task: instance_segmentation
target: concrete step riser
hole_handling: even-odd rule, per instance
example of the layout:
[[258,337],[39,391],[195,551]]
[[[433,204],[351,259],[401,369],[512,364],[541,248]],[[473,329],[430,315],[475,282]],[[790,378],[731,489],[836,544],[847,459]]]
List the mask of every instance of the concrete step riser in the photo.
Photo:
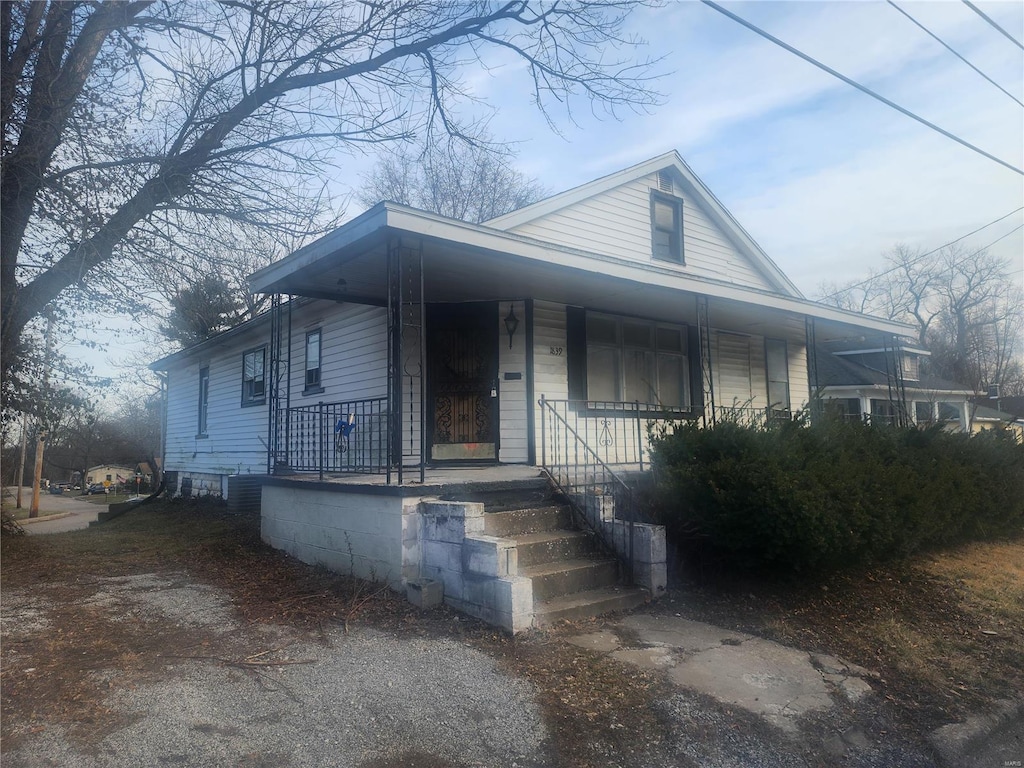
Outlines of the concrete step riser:
[[628,592],[617,596],[594,601],[583,605],[578,605],[554,611],[544,611],[541,605],[535,616],[535,626],[547,626],[563,620],[577,620],[599,616],[611,612],[629,610],[645,603],[645,595],[641,593]]
[[462,491],[440,495],[443,500],[469,501],[483,503],[487,512],[508,510],[543,506],[551,503],[551,488],[546,479],[539,479],[519,482],[512,485],[504,484],[500,487],[469,492]]
[[613,585],[617,583],[618,569],[616,561],[596,561],[586,568],[574,568],[538,576],[532,578],[534,600],[544,600],[557,596]]
[[592,555],[598,551],[596,543],[592,536],[567,535],[552,541],[525,544],[517,543],[518,566],[523,567],[563,560],[575,559]]
[[572,528],[571,514],[567,508],[550,506],[533,509],[524,509],[490,513],[485,513],[485,533],[490,536],[513,537],[518,534],[535,533]]

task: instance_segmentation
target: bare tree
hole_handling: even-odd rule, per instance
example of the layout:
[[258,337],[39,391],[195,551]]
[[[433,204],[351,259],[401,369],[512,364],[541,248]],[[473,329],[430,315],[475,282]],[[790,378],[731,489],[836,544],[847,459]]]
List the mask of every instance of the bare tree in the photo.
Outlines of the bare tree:
[[480,223],[526,206],[544,197],[545,191],[538,181],[519,172],[514,167],[515,153],[507,147],[495,145],[489,137],[483,137],[478,141],[451,140],[385,155],[365,178],[357,199],[368,207],[384,199],[475,223]]
[[162,256],[161,245],[204,234],[212,217],[305,238],[334,223],[336,215],[322,181],[338,160],[337,150],[405,137],[435,128],[457,136],[465,133],[458,108],[468,97],[459,78],[465,66],[495,50],[523,61],[539,108],[569,106],[582,97],[613,112],[620,106],[647,107],[658,99],[646,85],[647,62],[633,60],[623,28],[630,11],[648,0],[537,2],[526,0],[408,0],[402,3],[298,0],[234,0],[213,4],[197,0],[76,2],[23,2],[1,2],[3,163],[0,181],[0,294],[4,375],[16,365],[26,329],[48,305],[67,301],[79,306],[111,297],[130,306],[132,296],[116,295],[122,265]]
[[1022,336],[1024,332],[1024,295],[1008,276],[1008,265],[984,250],[972,251],[957,243],[928,256],[899,245],[885,256],[885,267],[868,278],[843,287],[823,286],[824,301],[840,307],[862,311],[913,324],[918,330],[918,341],[932,353],[928,365],[935,375],[966,384],[981,392],[994,383],[1003,383],[1017,389],[1018,384],[1010,381],[1021,372]]

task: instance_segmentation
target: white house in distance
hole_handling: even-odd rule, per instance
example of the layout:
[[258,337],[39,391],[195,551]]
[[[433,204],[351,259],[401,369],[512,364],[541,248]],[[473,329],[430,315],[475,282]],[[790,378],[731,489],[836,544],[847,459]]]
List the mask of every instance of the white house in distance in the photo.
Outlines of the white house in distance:
[[[445,601],[514,630],[536,623],[555,600],[527,553],[526,534],[485,535],[496,518],[465,512],[458,553],[440,551],[430,498],[455,499],[450,487],[431,478],[482,477],[485,471],[524,476],[543,468],[599,529],[614,538],[623,512],[622,469],[643,469],[647,423],[658,419],[783,418],[807,403],[819,386],[816,349],[849,339],[877,338],[879,347],[913,332],[908,326],[807,301],[675,152],[670,152],[477,226],[386,201],[250,278],[251,290],[274,296],[273,309],[261,317],[152,364],[167,377],[165,468],[169,485],[183,492],[210,491],[232,494],[230,476],[260,477],[264,539],[304,559],[379,577],[400,589],[425,578],[443,583]],[[657,592],[650,565],[658,533],[630,525],[632,545],[626,545],[633,580]],[[485,561],[499,585],[480,598],[473,564]],[[340,552],[358,538],[356,558]]]
[[923,426],[941,423],[951,430],[970,432],[974,410],[970,399],[977,394],[967,386],[932,376],[923,370],[922,361],[931,353],[915,344],[886,339],[880,345],[878,336],[867,338],[852,338],[821,344],[818,350],[818,380],[821,396],[835,405],[846,417],[860,419],[873,423]]
[[134,482],[135,476],[135,472],[132,468],[121,465],[101,465],[89,468],[86,472],[85,485],[96,484],[114,485],[125,482]]

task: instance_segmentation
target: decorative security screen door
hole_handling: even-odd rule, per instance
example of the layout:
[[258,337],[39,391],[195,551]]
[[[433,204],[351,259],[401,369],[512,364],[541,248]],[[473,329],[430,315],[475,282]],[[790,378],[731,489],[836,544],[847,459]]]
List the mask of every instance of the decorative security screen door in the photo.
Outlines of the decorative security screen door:
[[498,333],[497,306],[493,303],[452,304],[429,306],[427,320],[428,358],[431,375],[428,384],[428,433],[431,460],[493,460],[497,458],[497,353]]

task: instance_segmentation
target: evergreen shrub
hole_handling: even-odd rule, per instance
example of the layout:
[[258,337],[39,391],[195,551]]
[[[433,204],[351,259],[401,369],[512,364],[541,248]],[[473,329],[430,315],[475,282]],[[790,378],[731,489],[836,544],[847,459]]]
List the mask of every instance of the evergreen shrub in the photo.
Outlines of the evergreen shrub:
[[905,556],[921,550],[972,540],[1014,536],[1024,534],[1024,447],[999,430],[972,435],[946,432],[939,427],[924,429],[871,426],[826,415],[811,426],[800,419],[760,429],[725,421],[709,428],[681,422],[653,438],[652,462],[655,473],[653,514],[686,559],[715,563],[730,570],[792,574],[819,572]]

